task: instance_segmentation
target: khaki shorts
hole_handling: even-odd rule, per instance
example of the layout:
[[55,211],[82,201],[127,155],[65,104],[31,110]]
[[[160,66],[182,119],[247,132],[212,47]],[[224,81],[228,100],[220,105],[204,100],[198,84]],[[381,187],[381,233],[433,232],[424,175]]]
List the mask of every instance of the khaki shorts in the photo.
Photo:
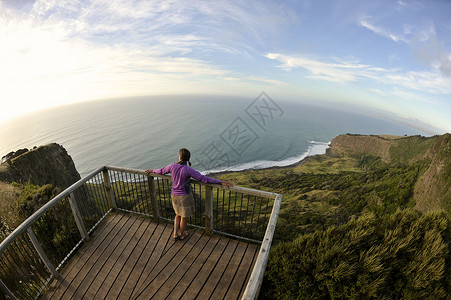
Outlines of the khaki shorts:
[[193,215],[195,211],[195,207],[193,195],[190,193],[191,194],[183,195],[172,195],[172,203],[174,210],[177,216],[178,215],[184,217],[189,217]]

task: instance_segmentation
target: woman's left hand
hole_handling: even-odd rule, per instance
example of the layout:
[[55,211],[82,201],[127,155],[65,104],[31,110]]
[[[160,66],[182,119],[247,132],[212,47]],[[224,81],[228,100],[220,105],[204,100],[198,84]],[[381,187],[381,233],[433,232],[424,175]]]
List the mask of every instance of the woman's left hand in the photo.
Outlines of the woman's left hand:
[[145,173],[148,175],[151,173],[153,173],[153,169],[148,169],[144,171],[146,172]]

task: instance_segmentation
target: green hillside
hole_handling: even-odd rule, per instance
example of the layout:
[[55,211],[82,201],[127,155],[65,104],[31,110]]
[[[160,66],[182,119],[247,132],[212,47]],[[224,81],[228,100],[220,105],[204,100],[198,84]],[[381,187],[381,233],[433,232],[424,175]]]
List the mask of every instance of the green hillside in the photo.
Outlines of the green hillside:
[[229,180],[239,185],[281,193],[284,197],[274,239],[275,246],[271,253],[261,297],[271,299],[388,298],[420,298],[445,299],[451,285],[451,258],[449,251],[451,236],[450,222],[451,194],[451,134],[426,138],[418,136],[407,137],[348,135],[337,136],[332,142],[327,154],[309,158],[297,166],[223,174],[220,178]]
[[[310,157],[299,164],[291,167],[218,174],[218,178],[230,181],[237,185],[275,192],[283,194],[283,199],[266,273],[260,294],[261,299],[438,299],[447,299],[451,286],[451,187],[451,134],[429,137],[364,136],[347,134],[335,137],[327,154]],[[79,179],[71,158],[60,145],[51,144],[18,155],[0,166],[0,239],[23,220],[69,184]]]

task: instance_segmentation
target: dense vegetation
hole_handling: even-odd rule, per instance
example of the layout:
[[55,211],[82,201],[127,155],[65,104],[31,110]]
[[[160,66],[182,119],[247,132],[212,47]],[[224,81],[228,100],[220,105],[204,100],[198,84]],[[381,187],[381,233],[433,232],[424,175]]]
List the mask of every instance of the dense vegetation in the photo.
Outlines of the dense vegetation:
[[416,211],[408,209],[378,218],[373,214],[367,214],[352,219],[344,225],[331,227],[325,230],[319,230],[311,234],[302,235],[294,241],[280,244],[273,248],[267,269],[265,281],[263,285],[262,297],[270,299],[364,299],[374,298],[381,299],[444,299],[448,295],[451,279],[449,268],[450,258],[449,247],[451,236],[450,214],[443,212],[437,212],[424,215]]
[[[366,138],[362,136],[344,136],[345,145],[335,153],[310,158],[300,166],[268,170],[256,170],[221,175],[221,177],[240,185],[282,193],[283,201],[260,298],[267,299],[365,299],[370,298],[393,299],[447,299],[451,286],[451,221],[449,193],[451,135],[430,138],[414,137],[393,140],[376,137],[349,146],[353,141]],[[417,202],[422,202],[421,208],[427,207],[432,202],[441,209],[431,209],[421,212]],[[428,190],[425,194],[421,194],[427,186]],[[431,200],[430,193],[436,197]]]
[[[394,163],[383,163],[380,158],[367,155],[349,157],[348,166],[352,160],[355,169],[360,171],[343,171],[336,173],[329,173],[324,167],[327,163],[327,158],[320,156],[311,158],[305,167],[310,168],[310,173],[305,173],[296,168],[250,171],[240,174],[227,174],[222,177],[247,186],[264,190],[275,191],[283,194],[283,204],[280,213],[275,237],[276,241],[291,241],[299,235],[325,229],[333,225],[339,225],[346,222],[353,216],[357,216],[365,212],[372,212],[376,216],[381,216],[393,213],[398,209],[413,207],[412,194],[417,177],[424,168],[424,162],[419,162],[410,164]],[[321,166],[324,172],[313,172],[311,164]]]

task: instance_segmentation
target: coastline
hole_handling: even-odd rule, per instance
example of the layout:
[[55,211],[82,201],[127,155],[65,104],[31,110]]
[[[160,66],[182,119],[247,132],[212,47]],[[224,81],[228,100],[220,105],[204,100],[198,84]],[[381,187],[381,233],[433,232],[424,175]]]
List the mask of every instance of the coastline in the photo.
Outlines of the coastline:
[[[253,164],[258,167],[239,168],[239,166],[235,166],[228,169],[222,170],[209,170],[201,172],[203,174],[209,176],[228,174],[240,172],[244,172],[254,170],[269,170],[291,168],[296,167],[303,164],[308,158],[318,155],[325,155],[330,147],[331,142],[323,143],[325,142],[320,142],[310,141],[311,145],[309,146],[308,150],[301,155],[296,157],[285,159],[281,161],[265,161],[267,162],[258,161],[247,163],[251,165]],[[269,164],[268,166],[260,167],[257,166],[263,163]],[[289,161],[291,162],[283,165],[278,165],[279,163],[283,163],[283,161]]]
[[244,172],[255,170],[256,171],[263,170],[267,170],[286,169],[293,168],[301,165],[306,162],[306,161],[312,157],[319,155],[325,155],[326,153],[322,154],[318,154],[307,156],[298,161],[294,163],[289,165],[279,166],[271,166],[260,168],[251,168],[239,170],[229,170],[214,172],[208,173],[206,173],[203,175],[210,176],[224,175],[228,174]]

